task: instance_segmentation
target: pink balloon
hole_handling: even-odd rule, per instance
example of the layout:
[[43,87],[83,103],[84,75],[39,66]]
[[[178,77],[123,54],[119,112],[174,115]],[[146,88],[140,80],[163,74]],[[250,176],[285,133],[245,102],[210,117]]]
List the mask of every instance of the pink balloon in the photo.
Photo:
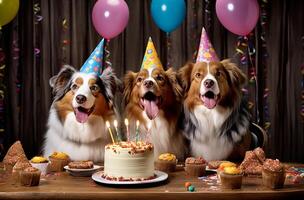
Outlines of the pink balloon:
[[98,0],[95,4],[93,8],[92,15],[92,21],[95,28],[98,33],[103,37],[107,39],[110,39],[115,37],[121,33],[125,28],[127,25],[129,17],[129,11],[128,6],[124,0]]
[[253,30],[256,25],[259,15],[259,6],[257,0],[217,0],[216,3],[216,13],[219,19],[223,26],[233,33],[244,36],[248,34]]

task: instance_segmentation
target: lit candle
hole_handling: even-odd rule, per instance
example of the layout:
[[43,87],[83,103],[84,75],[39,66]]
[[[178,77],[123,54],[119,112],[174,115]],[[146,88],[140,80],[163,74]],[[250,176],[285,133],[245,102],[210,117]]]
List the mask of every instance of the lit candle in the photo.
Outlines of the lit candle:
[[127,135],[127,140],[129,143],[130,139],[129,126],[129,122],[127,118],[125,118],[124,122],[126,127]]
[[117,140],[120,141],[121,141],[121,139],[120,135],[118,131],[118,124],[117,120],[114,120],[113,125],[114,123],[114,127],[117,135]]
[[106,121],[106,125],[110,134],[113,144],[115,143],[112,132],[111,130],[109,121]]
[[137,120],[136,123],[136,142],[140,141],[139,140],[139,120]]

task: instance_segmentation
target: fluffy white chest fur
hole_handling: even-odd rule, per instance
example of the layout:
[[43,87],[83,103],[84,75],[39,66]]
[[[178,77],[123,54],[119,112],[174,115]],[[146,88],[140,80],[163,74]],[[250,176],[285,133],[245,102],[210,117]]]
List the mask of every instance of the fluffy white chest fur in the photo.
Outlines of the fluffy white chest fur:
[[49,128],[46,134],[46,140],[44,148],[44,156],[48,156],[55,151],[60,151],[64,152],[68,154],[72,160],[85,160],[102,161],[104,157],[104,146],[110,142],[109,134],[106,133],[103,117],[92,115],[86,123],[78,123],[73,112],[68,114],[64,123],[61,123],[57,116],[56,110],[53,107],[50,111],[50,114],[48,124]]
[[[163,111],[159,111],[158,116],[153,120],[152,121],[147,117],[145,112],[143,112],[143,115],[146,121],[146,124],[151,123],[151,127],[149,131],[147,133],[147,139],[154,144],[154,153],[156,159],[159,155],[163,153],[172,153],[176,155],[178,159],[184,159],[185,149],[184,143],[182,135],[176,128],[176,122],[172,122],[170,123],[164,116]],[[141,126],[141,130],[145,130],[145,126]]]
[[[202,105],[196,107],[193,114],[198,122],[198,127],[196,127],[195,135],[195,139],[191,141],[190,148],[192,156],[203,156],[207,161],[214,160],[220,160],[228,157],[233,149],[233,143],[224,135],[220,135],[220,131],[221,127],[231,113],[231,110],[217,106],[213,109],[209,109]],[[235,142],[241,139],[241,135],[236,134],[232,136]]]

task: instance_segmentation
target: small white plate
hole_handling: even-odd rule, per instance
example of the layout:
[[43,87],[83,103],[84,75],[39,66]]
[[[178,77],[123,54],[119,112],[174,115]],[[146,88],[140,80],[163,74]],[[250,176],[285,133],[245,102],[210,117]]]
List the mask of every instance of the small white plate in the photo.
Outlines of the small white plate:
[[206,171],[218,172],[217,171],[217,169],[210,169],[207,165],[206,167]]
[[164,172],[155,170],[154,172],[156,176],[154,179],[139,181],[114,181],[106,179],[102,177],[103,171],[101,171],[97,172],[92,175],[92,179],[97,182],[100,183],[112,185],[130,185],[147,184],[156,183],[164,181],[168,178],[168,174]]
[[64,169],[69,173],[74,176],[91,176],[93,173],[102,168],[102,166],[96,165],[93,166],[93,168],[87,169],[81,169],[69,168],[69,166],[67,165],[63,167],[65,168]]

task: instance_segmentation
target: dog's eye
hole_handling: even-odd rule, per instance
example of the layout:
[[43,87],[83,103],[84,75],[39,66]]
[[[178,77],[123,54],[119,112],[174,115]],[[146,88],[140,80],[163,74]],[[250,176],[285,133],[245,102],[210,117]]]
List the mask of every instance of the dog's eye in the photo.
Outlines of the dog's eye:
[[99,91],[99,87],[96,85],[94,85],[90,87],[90,90],[93,92],[91,93],[95,93]]
[[220,71],[216,71],[216,75],[218,78],[221,74],[221,72]]
[[142,82],[143,79],[140,77],[138,77],[137,80],[137,82]]
[[75,91],[79,88],[77,84],[72,84],[71,89],[73,91]]
[[197,78],[201,78],[201,72],[200,74],[199,72],[195,74],[196,79]]
[[164,78],[162,76],[158,75],[156,78],[157,81],[164,81]]

